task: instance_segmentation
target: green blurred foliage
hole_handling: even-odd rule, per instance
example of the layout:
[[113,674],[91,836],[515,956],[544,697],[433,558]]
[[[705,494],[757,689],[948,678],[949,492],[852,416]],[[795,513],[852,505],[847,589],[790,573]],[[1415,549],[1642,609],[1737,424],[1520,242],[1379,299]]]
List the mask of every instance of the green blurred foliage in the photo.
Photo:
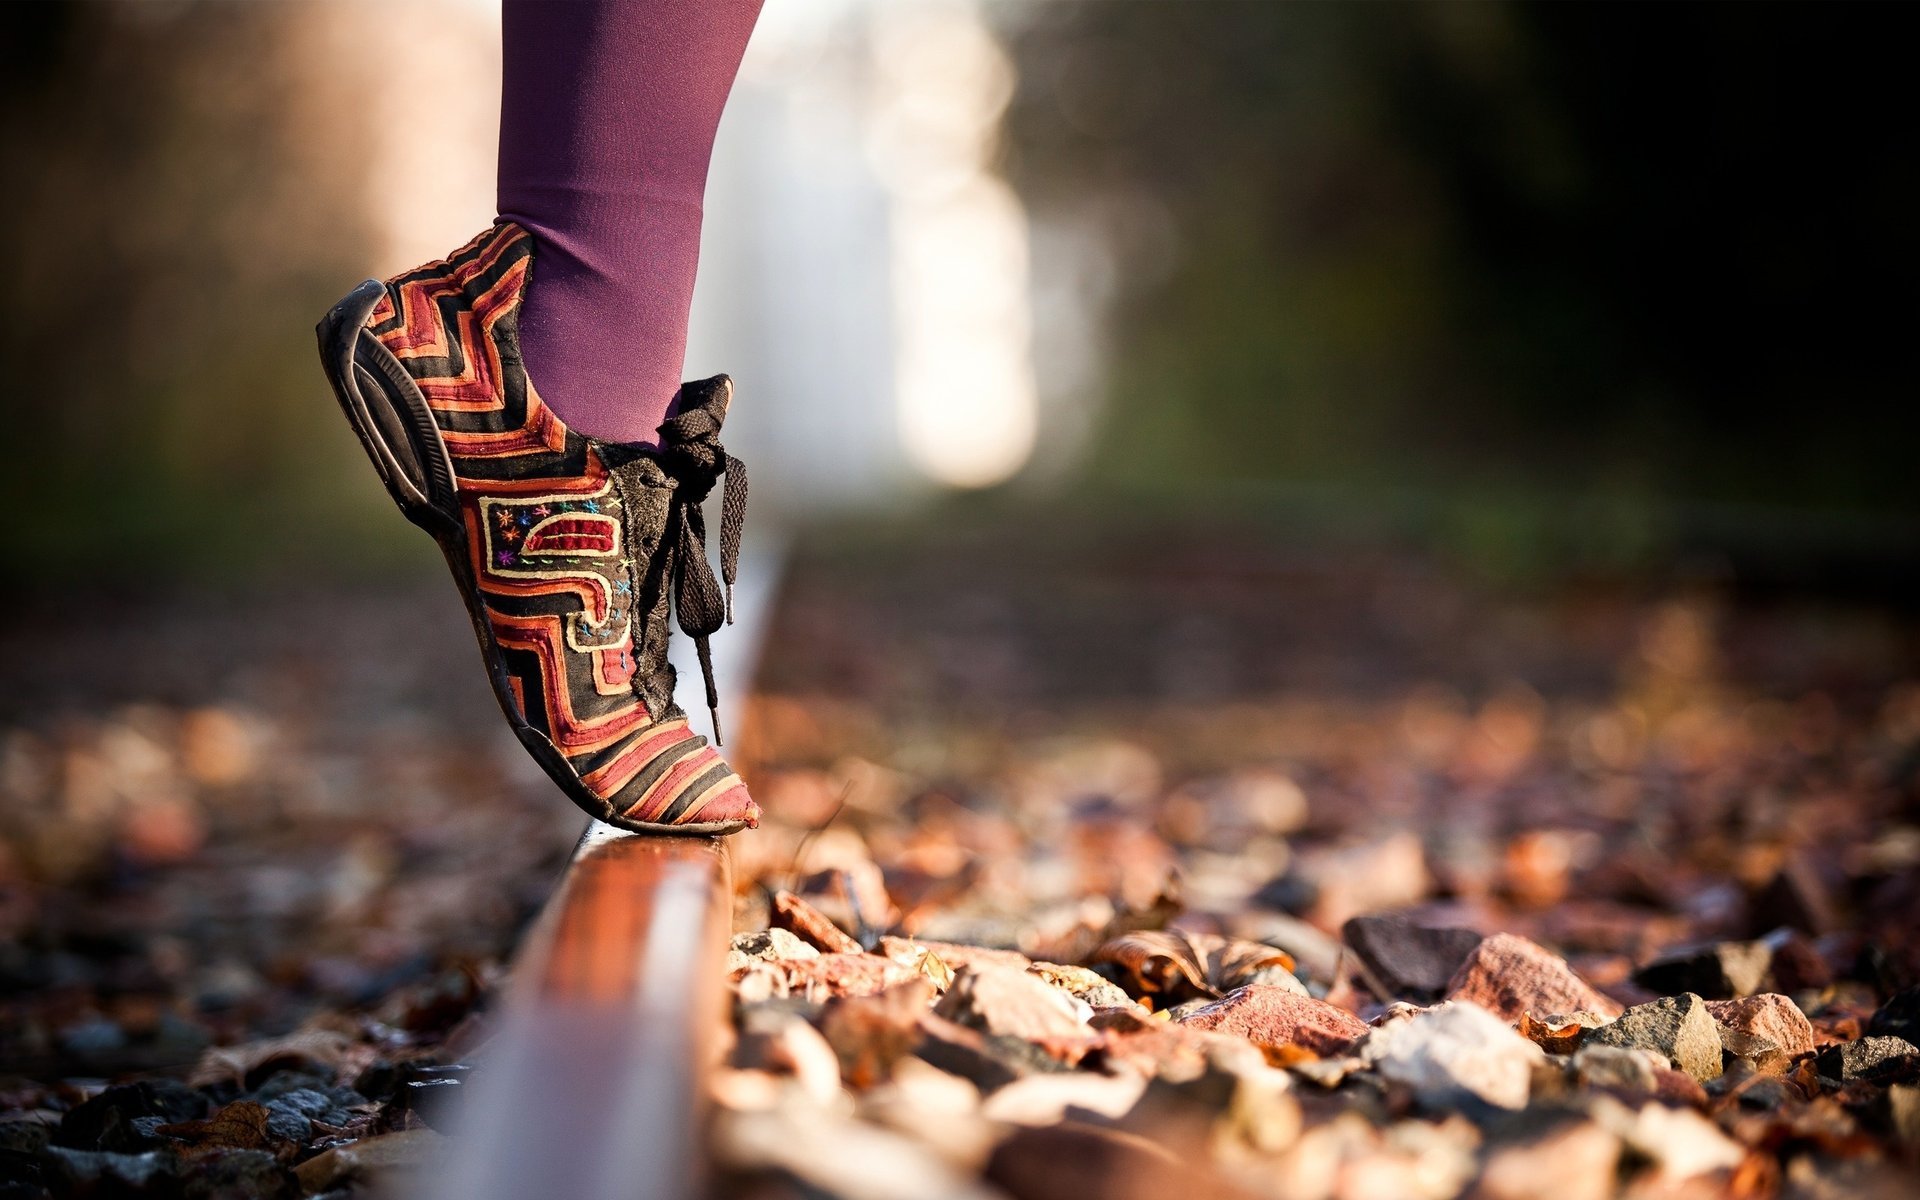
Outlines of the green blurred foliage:
[[73,576],[144,581],[169,574],[308,567],[317,559],[377,563],[399,527],[376,489],[340,486],[364,470],[316,371],[311,329],[318,316],[366,266],[363,183],[341,93],[352,77],[312,44],[316,5],[224,3],[160,4],[32,3],[0,6],[0,155],[10,165],[0,213],[12,236],[0,299],[0,349],[10,450],[0,498],[12,518],[0,572],[21,586]]
[[1527,556],[1528,525],[1550,511],[1608,556],[1632,558],[1686,527],[1781,526],[1783,511],[1830,512],[1836,529],[1889,528],[1906,538],[1920,509],[1920,474],[1910,465],[1920,421],[1909,342],[1920,253],[1920,130],[1911,119],[1908,13],[1899,6],[1188,2],[1009,5],[1020,83],[1009,115],[1008,168],[1042,219],[1090,224],[1115,247],[1116,302],[1107,401],[1088,472],[1097,487],[1179,494],[1220,485],[1285,486],[1419,510],[1471,553]]

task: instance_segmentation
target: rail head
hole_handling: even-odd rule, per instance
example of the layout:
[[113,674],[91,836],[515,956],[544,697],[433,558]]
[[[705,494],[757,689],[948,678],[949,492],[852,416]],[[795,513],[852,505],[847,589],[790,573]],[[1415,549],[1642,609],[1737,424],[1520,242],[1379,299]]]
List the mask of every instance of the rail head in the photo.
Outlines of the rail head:
[[723,964],[731,913],[730,870],[726,851],[719,839],[650,837],[619,831],[596,821],[581,839],[563,882],[516,956],[499,1032],[481,1053],[452,1164],[431,1194],[437,1200],[521,1200],[549,1196],[581,1200],[664,1200],[697,1194],[703,1158],[701,1128],[705,1073],[724,1009]]

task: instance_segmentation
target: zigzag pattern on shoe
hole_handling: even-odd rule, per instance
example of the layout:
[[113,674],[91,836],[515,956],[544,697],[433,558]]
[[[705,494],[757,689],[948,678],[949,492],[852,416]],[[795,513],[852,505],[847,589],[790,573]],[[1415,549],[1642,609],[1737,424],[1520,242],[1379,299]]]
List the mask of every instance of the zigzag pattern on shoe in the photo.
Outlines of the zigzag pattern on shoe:
[[518,355],[517,319],[532,265],[533,238],[517,225],[503,223],[477,236],[454,254],[388,280],[362,327],[397,361],[424,399],[452,467],[461,532],[441,538],[475,618],[503,706],[534,754],[583,808],[617,824],[644,829],[721,832],[757,823],[758,811],[741,780],[672,702],[673,670],[665,661],[671,601],[660,565],[677,482],[644,450],[597,441],[571,430],[539,397]]

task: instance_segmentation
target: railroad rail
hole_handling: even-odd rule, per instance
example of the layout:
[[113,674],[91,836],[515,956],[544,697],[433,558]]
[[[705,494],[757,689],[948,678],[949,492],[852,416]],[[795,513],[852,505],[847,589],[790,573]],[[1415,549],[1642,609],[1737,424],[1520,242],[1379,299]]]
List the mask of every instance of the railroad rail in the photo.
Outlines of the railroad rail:
[[431,1195],[437,1200],[677,1200],[698,1194],[705,1157],[700,1125],[705,1091],[703,1076],[724,1009],[723,964],[731,913],[730,865],[719,839],[645,837],[594,822],[581,839],[563,881],[515,958],[500,1031],[485,1049],[459,1135],[463,1149]]
[[[731,919],[730,862],[722,839],[640,836],[594,821],[579,841],[560,884],[513,958],[500,1030],[482,1050],[456,1130],[461,1145],[429,1200],[676,1200],[699,1194],[706,1157],[700,1121],[706,1092],[703,1078],[725,1010],[724,959]],[[712,645],[715,674],[724,706],[737,713],[747,697],[787,552],[783,533],[762,531],[744,545],[732,627]],[[682,684],[678,699],[691,712],[705,709],[699,667],[688,638],[675,638],[669,650]]]

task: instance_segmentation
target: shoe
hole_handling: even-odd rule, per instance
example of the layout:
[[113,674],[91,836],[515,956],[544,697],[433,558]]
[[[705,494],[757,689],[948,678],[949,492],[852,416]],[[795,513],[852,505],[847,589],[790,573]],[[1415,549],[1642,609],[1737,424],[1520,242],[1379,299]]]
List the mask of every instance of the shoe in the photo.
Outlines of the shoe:
[[[471,616],[496,697],[522,743],[570,798],[594,817],[624,829],[660,834],[720,835],[754,826],[759,814],[744,784],[673,702],[675,672],[667,660],[670,609],[699,650],[717,744],[720,732],[707,638],[731,617],[731,594],[747,490],[744,468],[716,440],[733,391],[725,375],[684,385],[657,449],[604,442],[570,430],[540,399],[520,359],[516,323],[532,264],[533,238],[517,225],[503,222],[452,254],[387,281],[367,280],[333,308],[317,327],[322,361],[341,406],[401,512],[440,543]],[[723,475],[720,586],[708,564],[702,502]]]

